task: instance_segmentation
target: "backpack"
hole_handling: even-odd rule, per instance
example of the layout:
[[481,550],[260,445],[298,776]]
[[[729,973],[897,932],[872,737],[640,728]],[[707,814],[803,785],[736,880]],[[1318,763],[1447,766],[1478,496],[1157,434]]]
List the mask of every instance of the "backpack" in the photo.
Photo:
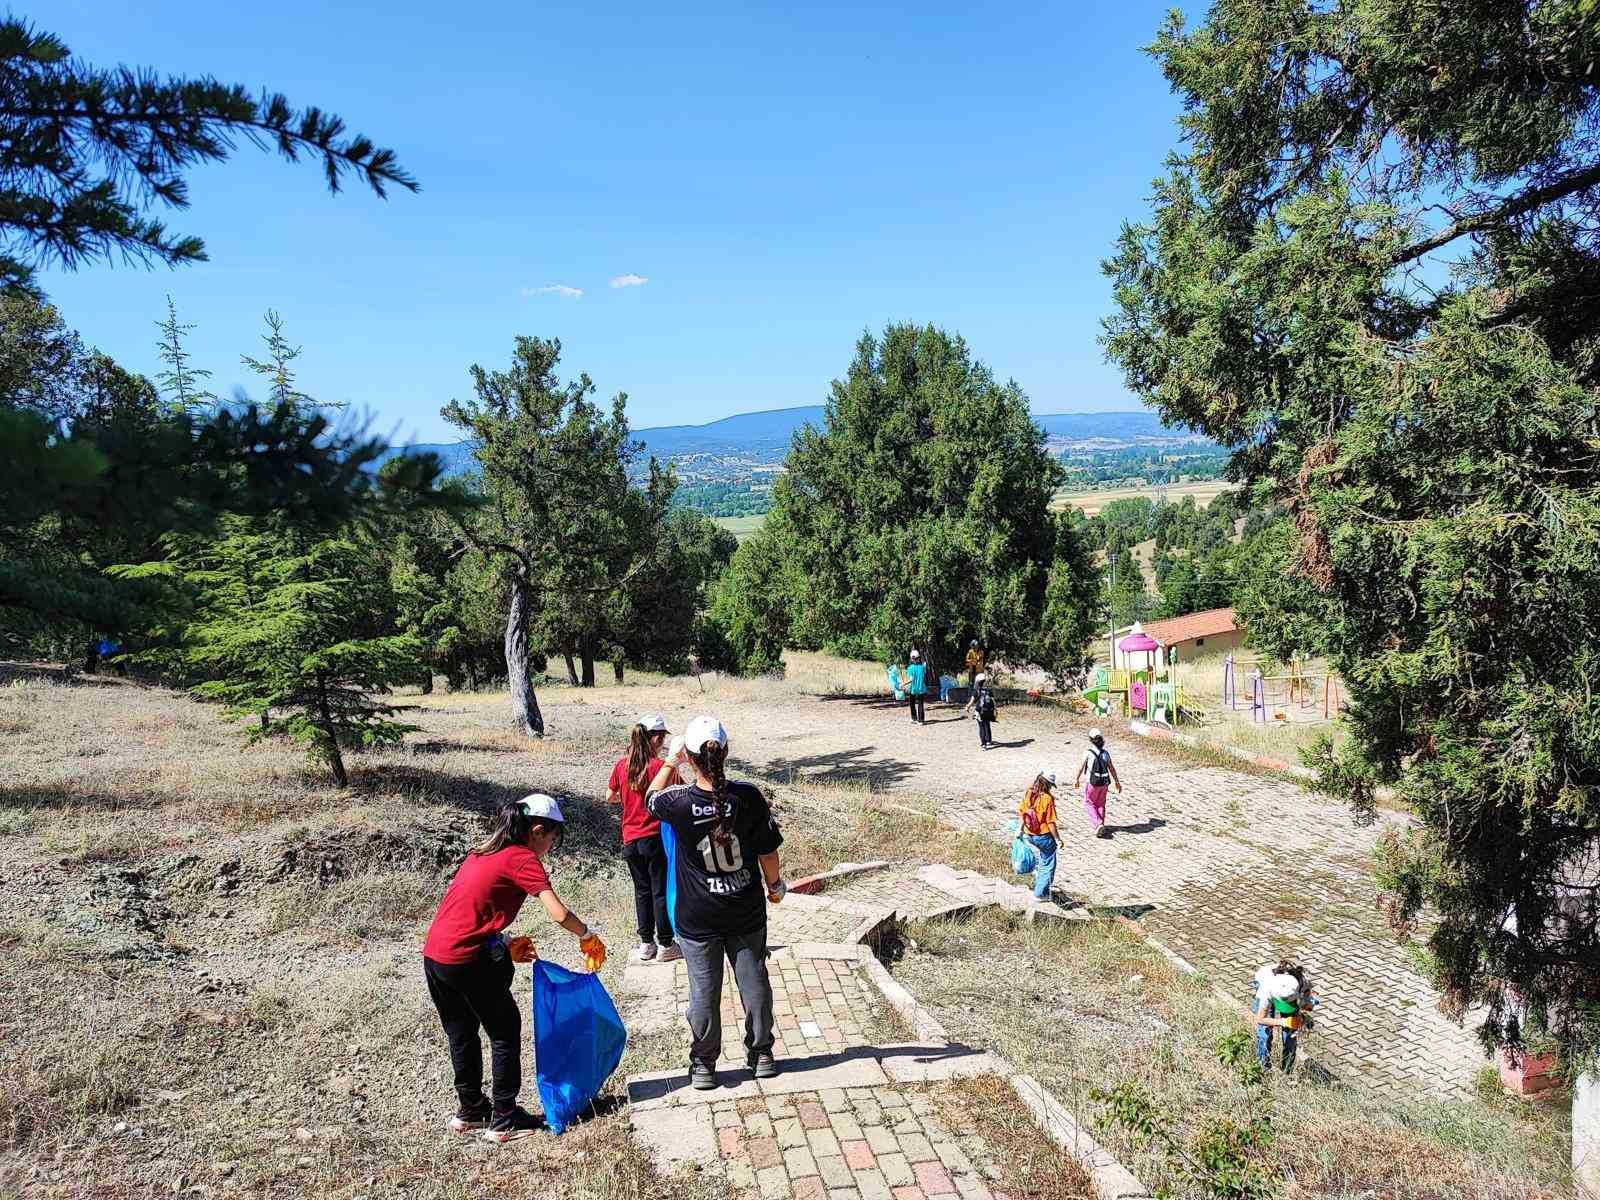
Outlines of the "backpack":
[[981,719],[987,721],[993,721],[996,716],[996,708],[993,696],[988,690],[980,691],[977,707],[978,714]]
[[1106,750],[1090,747],[1090,754],[1092,758],[1089,770],[1089,786],[1100,787],[1108,786],[1111,778],[1109,769],[1110,757]]

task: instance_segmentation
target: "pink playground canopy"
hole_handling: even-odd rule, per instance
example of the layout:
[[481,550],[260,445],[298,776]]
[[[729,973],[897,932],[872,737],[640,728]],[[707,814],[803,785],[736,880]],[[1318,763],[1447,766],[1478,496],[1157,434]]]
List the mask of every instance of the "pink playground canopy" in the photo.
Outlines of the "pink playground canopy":
[[1143,631],[1132,633],[1122,639],[1118,644],[1118,648],[1126,652],[1145,652],[1154,651],[1160,649],[1160,644]]

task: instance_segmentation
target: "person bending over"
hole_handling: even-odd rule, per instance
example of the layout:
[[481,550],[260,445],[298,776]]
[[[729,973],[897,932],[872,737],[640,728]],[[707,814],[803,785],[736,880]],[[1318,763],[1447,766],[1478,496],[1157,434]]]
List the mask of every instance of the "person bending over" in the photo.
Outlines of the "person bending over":
[[[503,933],[517,917],[528,895],[536,896],[552,921],[580,938],[580,947],[591,970],[597,970],[605,958],[605,946],[583,921],[565,907],[552,888],[542,861],[564,843],[565,822],[557,801],[547,795],[534,794],[501,807],[492,834],[466,856],[448,886],[429,927],[423,949],[424,978],[448,1042],[459,1106],[447,1127],[460,1134],[483,1129],[483,1139],[499,1144],[531,1136],[543,1122],[516,1104],[521,1084],[521,1015],[511,992],[515,962],[531,962],[536,956],[533,940],[525,935],[505,940]],[[480,1029],[489,1036],[493,1075],[493,1104],[484,1097]]]

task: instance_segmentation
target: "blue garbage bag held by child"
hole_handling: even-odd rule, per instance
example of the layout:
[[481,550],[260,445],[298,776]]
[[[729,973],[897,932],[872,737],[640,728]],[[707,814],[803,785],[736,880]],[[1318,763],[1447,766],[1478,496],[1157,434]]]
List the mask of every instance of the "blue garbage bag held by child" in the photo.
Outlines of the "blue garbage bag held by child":
[[595,973],[575,972],[540,958],[532,966],[532,991],[537,1087],[549,1130],[559,1135],[587,1109],[622,1060],[627,1035],[614,1003]]
[[1037,851],[1022,835],[1019,821],[1012,821],[1014,837],[1011,852],[1011,863],[1014,873],[1021,875],[1031,874],[1037,869],[1038,863]]

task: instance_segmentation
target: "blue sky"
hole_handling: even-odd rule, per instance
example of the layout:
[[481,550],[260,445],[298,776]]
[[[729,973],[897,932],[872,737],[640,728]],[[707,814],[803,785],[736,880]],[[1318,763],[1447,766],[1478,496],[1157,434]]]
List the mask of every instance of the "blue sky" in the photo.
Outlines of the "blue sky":
[[354,186],[330,198],[315,168],[249,150],[191,175],[191,209],[168,215],[171,228],[204,237],[212,261],[175,271],[121,266],[43,275],[46,290],[85,339],[134,369],[154,371],[155,324],[170,293],[218,392],[247,381],[238,355],[258,351],[262,311],[274,307],[303,351],[300,384],[310,394],[372,411],[380,427],[419,440],[455,439],[437,409],[468,390],[467,365],[500,366],[520,332],[561,338],[566,372],[588,371],[604,396],[626,390],[634,426],[703,422],[741,411],[821,403],[861,332],[897,319],[931,322],[961,333],[998,375],[1017,379],[1040,412],[1137,408],[1096,343],[1110,288],[1098,269],[1123,219],[1137,216],[1173,140],[1177,104],[1143,53],[1169,5],[764,4],[474,5],[356,2],[261,5],[55,0],[17,9],[95,64],[129,63],[283,90],[295,104],[319,104],[397,152],[424,190],[381,201]]

